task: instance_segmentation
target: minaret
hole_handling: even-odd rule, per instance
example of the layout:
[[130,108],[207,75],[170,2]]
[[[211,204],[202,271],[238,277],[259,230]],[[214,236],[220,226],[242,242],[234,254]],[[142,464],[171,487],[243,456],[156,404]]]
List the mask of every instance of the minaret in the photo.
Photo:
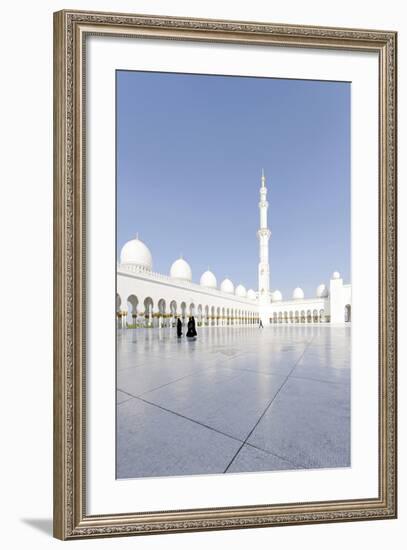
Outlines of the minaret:
[[259,299],[260,303],[270,303],[270,279],[269,256],[269,249],[268,245],[271,233],[267,225],[267,212],[268,208],[267,195],[267,189],[265,185],[265,179],[264,170],[262,170],[259,207],[260,213],[260,227],[257,233],[259,240],[259,254],[258,277],[258,283]]

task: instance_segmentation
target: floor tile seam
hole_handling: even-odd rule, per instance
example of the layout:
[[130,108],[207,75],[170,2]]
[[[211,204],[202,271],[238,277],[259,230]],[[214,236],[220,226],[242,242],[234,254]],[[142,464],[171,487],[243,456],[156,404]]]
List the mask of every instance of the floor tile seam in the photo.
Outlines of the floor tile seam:
[[[319,355],[315,355],[307,354],[306,361],[314,362],[317,361],[326,364],[327,360],[326,356],[321,354]],[[336,354],[335,360],[337,363],[341,362],[342,364],[347,363],[349,363],[349,356],[343,358],[339,358]],[[333,366],[329,368],[338,369],[344,368],[346,367],[340,366]]]
[[304,468],[306,467],[301,464],[295,463],[293,460],[281,455],[275,453],[258,445],[253,444],[248,442],[244,442],[243,448],[245,446],[255,448],[253,449],[259,450],[267,454],[284,461],[299,469]]
[[[134,398],[140,396],[142,396],[162,388],[187,378],[190,377],[196,376],[202,373],[202,369],[198,372],[194,372],[173,380],[162,385],[146,391],[136,395],[132,394],[129,393],[124,390],[123,390],[116,386],[116,390],[120,391],[129,395]],[[239,374],[235,374],[237,375],[230,378],[228,379],[231,380],[239,376]],[[216,368],[214,367],[209,367],[212,368]]]
[[304,357],[306,353],[311,345],[315,337],[316,336],[313,336],[305,347],[302,353],[291,369],[287,376],[287,379],[291,376],[293,372],[300,362]]
[[142,396],[154,391],[161,389],[167,386],[180,381],[186,378],[194,376],[197,373],[191,373],[166,383],[154,388],[141,393],[139,396]]
[[281,385],[276,392],[270,402],[266,407],[253,428],[244,441],[246,442],[254,431],[257,426],[268,410],[288,380],[294,370],[306,352],[313,339],[312,337],[308,344],[304,349],[302,354],[294,364],[291,369],[285,377]]
[[136,366],[129,367],[117,368],[117,373],[119,373],[128,370],[134,370],[139,369],[143,367],[146,367],[147,363],[144,363],[144,364]]
[[117,404],[120,405],[132,399],[139,400],[166,412],[182,418],[200,426],[220,434],[235,441],[243,444],[243,446],[247,446],[261,451],[269,455],[289,463],[290,464],[297,468],[303,468],[305,467],[301,464],[296,463],[287,457],[279,455],[267,449],[255,444],[247,442],[242,439],[215,428],[209,425],[167,408],[150,401],[137,396],[132,395],[129,399]]
[[[138,395],[134,395],[133,397],[138,397],[143,396],[158,390],[162,388],[178,382],[187,378],[193,377],[203,373],[202,372],[201,370],[200,372],[192,373],[179,378],[155,388],[146,391]],[[242,376],[242,374],[238,373],[237,374],[228,378],[228,381],[232,380],[239,377],[240,376]]]
[[339,382],[324,380],[313,377],[301,376],[296,375],[292,375],[290,379],[307,380],[323,383],[326,384],[337,385],[346,386],[350,386],[350,381],[348,382]]
[[230,362],[235,360],[237,358],[242,356],[240,355],[238,356],[236,356],[227,358],[223,358],[220,360],[218,360],[218,364],[220,364],[224,365],[230,363]]
[[[326,365],[327,363],[327,361],[321,361],[321,358],[316,359],[312,359],[311,357],[307,355],[307,356],[304,360],[304,362],[308,362],[312,364],[311,366],[315,366],[316,361],[318,363],[320,364],[318,365]],[[326,368],[328,368],[334,370],[342,370],[351,367],[343,366],[330,366]],[[351,362],[347,361],[348,364],[351,364],[349,363]]]
[[[298,359],[298,357],[293,358],[289,360],[288,361],[286,357],[282,357],[280,362],[285,361],[291,365],[294,363],[297,363]],[[225,364],[223,363],[228,363],[231,361],[233,361],[233,359],[229,359],[228,361],[219,361],[219,365],[220,363]],[[301,353],[299,357],[302,357],[302,353]],[[270,352],[270,354],[271,356],[273,352]],[[250,362],[249,360],[248,362]]]
[[278,376],[283,377],[287,375],[281,373],[275,372],[271,372],[261,371],[253,369],[245,368],[234,368],[234,370],[237,370],[243,372],[248,372],[255,373],[268,376]]
[[117,401],[117,406],[119,406],[135,398],[132,395],[131,397],[129,396],[128,398],[122,401],[118,402]]
[[[239,355],[232,357],[218,357],[216,360],[209,356],[207,358],[208,362],[226,363],[237,357],[241,356]],[[172,357],[165,356],[163,359],[175,359],[181,362],[181,364],[184,363],[190,363],[191,359],[187,357],[183,357],[181,360],[176,354]],[[149,362],[145,363],[144,362],[144,367],[147,363]],[[212,355],[216,355],[214,354],[209,354]]]
[[144,402],[167,412],[175,415],[206,428],[209,429],[243,444],[261,451],[265,453],[285,461],[297,467],[303,467],[303,464],[298,464],[294,462],[286,456],[281,456],[273,452],[266,448],[248,442],[236,436],[227,433],[195,419],[182,414],[162,406],[150,401],[141,398],[137,396],[132,397],[125,401],[132,399],[138,399]]
[[281,391],[284,386],[287,382],[292,372],[295,368],[301,359],[312,342],[313,338],[311,338],[304,350],[302,354],[292,368],[285,378],[275,394],[260,416],[255,424],[246,437],[243,443],[237,451],[233,457],[224,471],[225,474],[230,467],[241,451],[244,445],[248,440],[251,436],[262,419],[271,406],[274,401]]
[[199,421],[167,408],[145,399],[138,396],[131,396],[135,399],[155,407],[163,411],[176,416],[207,429],[225,437],[233,440],[239,443],[243,443],[242,439],[217,429],[213,427]]
[[[131,398],[134,398],[137,397],[132,394],[118,387],[116,387],[116,390],[121,392],[127,395]],[[122,403],[118,403],[118,405],[120,404]]]
[[[176,353],[172,356],[156,357],[153,359],[161,359],[160,366],[162,365],[163,360],[167,360],[169,359],[178,361],[181,365],[186,364],[190,364],[191,360],[187,357],[180,358]],[[134,369],[138,368],[145,367],[152,364],[152,360],[145,360],[139,365],[120,368],[116,369],[119,370]],[[232,359],[223,357],[218,359],[219,363],[227,362]],[[150,368],[157,368],[156,363]]]
[[[257,372],[263,374],[269,375],[270,374],[272,375],[276,373],[274,373],[261,370],[262,371],[247,368],[237,367],[233,367],[234,370],[246,371],[251,372]],[[293,369],[292,368],[297,366],[299,361],[303,356],[304,350],[298,359],[294,360],[294,364],[293,367],[289,367],[289,368]],[[278,375],[284,376],[285,375],[277,374]],[[279,368],[285,368],[283,367],[276,367]],[[223,367],[223,362],[222,365]]]
[[220,365],[226,364],[241,356],[241,354],[231,357],[225,358],[223,358],[219,361],[218,361]]
[[154,388],[141,393],[141,394],[134,395],[124,391],[119,388],[117,388],[119,392],[120,391],[129,395],[133,398],[136,398],[146,394],[157,390],[169,385],[173,383],[179,382],[179,381],[184,379],[195,375],[197,373],[191,373],[193,374],[188,374],[184,376],[171,381]]
[[245,438],[242,444],[233,457],[229,463],[224,471],[225,474],[236,459],[252,434],[274,401],[274,400],[281,390],[287,381],[289,376],[286,376],[277,391],[264,410],[253,427]]

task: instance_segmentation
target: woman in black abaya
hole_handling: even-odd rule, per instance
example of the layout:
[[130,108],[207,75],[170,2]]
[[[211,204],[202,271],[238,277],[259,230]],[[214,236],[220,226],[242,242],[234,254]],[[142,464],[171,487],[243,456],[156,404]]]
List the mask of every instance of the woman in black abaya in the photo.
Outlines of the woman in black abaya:
[[194,316],[193,318],[193,316],[189,318],[189,319],[187,327],[188,329],[186,336],[191,339],[196,337],[197,335]]
[[177,323],[177,337],[180,338],[181,338],[182,334],[182,323],[180,318],[178,316]]

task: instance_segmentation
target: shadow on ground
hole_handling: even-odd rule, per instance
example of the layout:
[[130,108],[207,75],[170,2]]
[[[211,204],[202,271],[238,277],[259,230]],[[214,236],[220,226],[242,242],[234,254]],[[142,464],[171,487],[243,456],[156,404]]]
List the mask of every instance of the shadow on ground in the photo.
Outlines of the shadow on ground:
[[52,537],[53,531],[53,522],[52,518],[21,518],[21,521],[25,524],[30,526],[38,531],[42,532]]

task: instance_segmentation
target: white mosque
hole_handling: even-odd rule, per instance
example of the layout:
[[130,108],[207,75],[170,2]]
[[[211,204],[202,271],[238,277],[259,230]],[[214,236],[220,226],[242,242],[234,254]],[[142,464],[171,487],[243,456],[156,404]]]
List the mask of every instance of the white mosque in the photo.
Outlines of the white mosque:
[[144,242],[137,238],[129,241],[122,248],[117,269],[117,285],[116,308],[118,327],[162,327],[175,325],[175,318],[179,316],[185,321],[191,314],[196,318],[198,326],[227,326],[258,325],[261,319],[264,326],[279,324],[308,323],[330,323],[339,324],[351,321],[351,284],[345,284],[338,271],[333,272],[328,285],[321,283],[316,289],[315,296],[306,298],[301,287],[294,288],[291,299],[284,300],[280,290],[270,290],[269,241],[271,234],[267,221],[268,202],[265,177],[263,171],[261,180],[259,208],[260,214],[260,227],[257,233],[259,243],[258,290],[246,289],[241,283],[235,287],[231,280],[226,277],[219,285],[216,277],[209,269],[201,275],[199,284],[192,281],[192,269],[184,258],[176,259],[171,266],[169,275],[154,272],[152,254]]

